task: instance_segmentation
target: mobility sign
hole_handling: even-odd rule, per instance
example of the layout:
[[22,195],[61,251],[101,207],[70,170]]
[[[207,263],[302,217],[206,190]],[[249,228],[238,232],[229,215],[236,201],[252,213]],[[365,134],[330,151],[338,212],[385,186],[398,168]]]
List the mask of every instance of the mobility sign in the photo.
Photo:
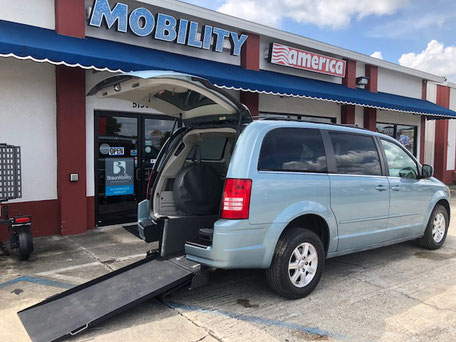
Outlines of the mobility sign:
[[208,25],[201,26],[198,22],[192,21],[185,19],[177,19],[173,16],[161,13],[154,14],[149,10],[142,7],[134,9],[130,11],[128,5],[123,3],[116,3],[112,8],[108,0],[95,0],[89,21],[89,26],[100,27],[104,21],[108,30],[115,26],[116,31],[125,33],[129,30],[139,37],[150,36],[157,40],[166,41],[201,49],[207,50],[211,49],[216,52],[222,52],[225,39],[229,39],[231,46],[231,55],[240,56],[241,49],[248,37],[247,35]]
[[346,63],[344,60],[338,59],[291,47],[275,43],[272,43],[270,47],[269,59],[270,63],[295,68],[320,73],[345,78],[346,67]]
[[105,158],[105,196],[114,196],[129,195],[134,194],[134,158]]

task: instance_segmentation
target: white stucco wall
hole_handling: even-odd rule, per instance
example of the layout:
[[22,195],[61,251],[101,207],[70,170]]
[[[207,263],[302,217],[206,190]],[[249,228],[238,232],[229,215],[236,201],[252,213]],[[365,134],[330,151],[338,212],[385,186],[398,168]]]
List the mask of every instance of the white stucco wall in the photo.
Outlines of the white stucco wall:
[[326,101],[310,100],[301,98],[285,97],[271,95],[261,94],[259,96],[259,112],[274,113],[296,114],[325,117],[336,118],[337,122],[340,123],[340,105],[335,103]]
[[422,95],[422,79],[420,78],[386,69],[382,68],[379,68],[378,75],[378,92],[384,92],[404,96],[421,99]]
[[[448,142],[447,161],[447,170],[455,170],[456,158],[456,119],[449,120]],[[456,110],[456,88],[450,88],[450,110]]]
[[[434,165],[434,150],[435,146],[434,142],[435,136],[435,120],[427,120],[426,124],[425,141],[425,150],[424,163]],[[435,83],[427,82],[427,100],[431,102],[436,103],[436,91],[437,87]]]
[[29,61],[20,61],[13,58],[0,58],[1,81],[0,86],[0,101],[2,108],[0,115],[0,142],[21,146],[22,154],[23,197],[15,202],[57,199],[57,157],[55,67],[46,63],[37,63]]
[[0,0],[0,20],[10,21],[50,29],[55,29],[55,21],[54,0]]
[[364,127],[364,107],[356,106],[355,109],[355,125],[359,127]]
[[357,61],[356,64],[356,77],[366,76],[365,75],[365,63],[364,63]]

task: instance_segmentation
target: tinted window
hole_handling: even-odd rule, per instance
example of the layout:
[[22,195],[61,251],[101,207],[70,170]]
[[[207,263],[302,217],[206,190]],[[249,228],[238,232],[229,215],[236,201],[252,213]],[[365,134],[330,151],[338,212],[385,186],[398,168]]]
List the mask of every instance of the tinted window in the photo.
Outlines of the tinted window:
[[343,174],[372,175],[381,175],[381,170],[379,156],[374,141],[372,137],[354,134],[329,133],[333,146],[336,160],[337,172]]
[[393,143],[382,139],[382,144],[384,149],[388,165],[389,171],[390,176],[396,177],[409,178],[416,179],[418,175],[418,170],[417,165],[413,159],[404,151],[400,147]]
[[[202,140],[200,143],[200,151],[202,160],[221,160],[223,157],[227,139],[225,136],[215,136],[203,135]],[[191,151],[187,157],[187,159],[192,159],[195,154],[195,146]]]
[[321,136],[319,130],[315,129],[293,128],[281,128],[270,131],[265,137],[261,148],[258,168],[259,170],[282,171],[326,172],[327,168],[325,153]]

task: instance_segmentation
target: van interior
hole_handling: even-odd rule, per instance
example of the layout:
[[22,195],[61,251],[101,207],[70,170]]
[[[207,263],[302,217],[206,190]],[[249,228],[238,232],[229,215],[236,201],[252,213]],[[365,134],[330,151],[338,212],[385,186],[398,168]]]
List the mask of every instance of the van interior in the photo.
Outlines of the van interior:
[[216,128],[194,129],[187,132],[179,143],[167,153],[168,158],[156,180],[151,195],[151,214],[155,219],[164,220],[161,254],[167,256],[182,252],[186,243],[194,244],[205,249],[212,244],[213,225],[220,217],[220,207],[222,200],[224,183],[236,140],[236,129],[229,127]]

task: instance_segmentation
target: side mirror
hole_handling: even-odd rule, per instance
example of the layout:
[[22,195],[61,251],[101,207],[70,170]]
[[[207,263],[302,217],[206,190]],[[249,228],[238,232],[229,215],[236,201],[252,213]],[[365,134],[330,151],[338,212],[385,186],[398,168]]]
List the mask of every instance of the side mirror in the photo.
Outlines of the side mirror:
[[422,167],[422,178],[429,178],[433,176],[433,174],[434,170],[432,166],[427,164],[424,164]]

